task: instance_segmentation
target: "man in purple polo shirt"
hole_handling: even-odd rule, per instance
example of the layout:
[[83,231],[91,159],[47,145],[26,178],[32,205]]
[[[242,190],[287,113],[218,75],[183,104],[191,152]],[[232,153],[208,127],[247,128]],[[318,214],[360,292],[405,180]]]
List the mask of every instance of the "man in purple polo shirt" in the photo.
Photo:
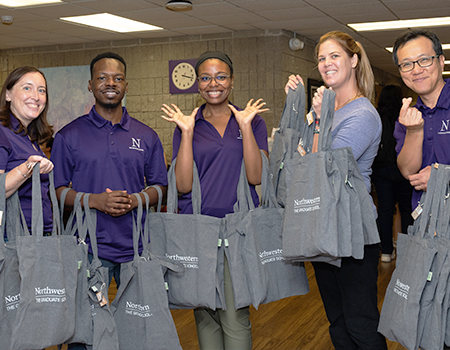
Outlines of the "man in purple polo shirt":
[[403,99],[403,105],[394,132],[397,142],[396,150],[398,154],[397,164],[404,177],[408,179],[414,188],[412,199],[413,210],[417,206],[423,191],[427,191],[427,185],[430,175],[431,164],[436,162],[450,165],[450,131],[449,127],[450,115],[450,86],[448,79],[444,80],[442,76],[445,59],[440,41],[434,33],[423,30],[414,30],[404,34],[396,40],[393,51],[393,62],[398,66],[402,79],[407,86],[419,95],[417,103],[414,107],[410,107],[412,98]]
[[[136,197],[129,195],[145,190],[149,196],[151,206],[157,203],[158,194],[154,188],[145,188],[149,185],[159,185],[165,194],[167,186],[167,174],[162,145],[155,131],[130,116],[121,104],[128,87],[126,80],[126,64],[122,57],[114,53],[106,52],[95,57],[90,64],[91,78],[88,87],[95,97],[95,105],[88,114],[78,118],[61,129],[55,136],[51,157],[54,164],[55,185],[58,195],[71,184],[73,189],[68,192],[65,203],[68,207],[73,206],[75,196],[78,191],[90,193],[89,202],[90,207],[97,209],[97,229],[98,253],[104,266],[109,267],[110,279],[114,276],[116,283],[120,284],[120,264],[132,260],[134,255],[132,236],[132,211],[137,205]],[[141,194],[144,204],[146,198]]]

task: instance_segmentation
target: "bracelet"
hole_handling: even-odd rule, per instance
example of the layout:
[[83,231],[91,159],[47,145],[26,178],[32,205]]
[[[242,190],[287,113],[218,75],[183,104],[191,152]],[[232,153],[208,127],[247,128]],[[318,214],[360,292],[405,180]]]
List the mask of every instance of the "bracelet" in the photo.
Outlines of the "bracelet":
[[18,171],[24,178],[28,178],[30,175],[32,171],[35,164],[36,163],[28,163],[26,164],[28,171],[26,174],[24,174],[20,171],[19,166],[16,167]]
[[28,178],[28,175],[23,174],[20,170],[19,167],[19,166],[16,168],[21,175],[25,178]]

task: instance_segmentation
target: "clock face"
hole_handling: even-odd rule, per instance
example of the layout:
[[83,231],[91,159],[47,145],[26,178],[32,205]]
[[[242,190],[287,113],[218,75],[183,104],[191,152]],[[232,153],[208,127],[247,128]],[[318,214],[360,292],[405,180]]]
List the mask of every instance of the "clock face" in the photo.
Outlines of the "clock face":
[[190,64],[186,62],[183,62],[176,65],[172,73],[172,80],[174,84],[178,89],[183,90],[187,90],[195,84],[196,80],[196,76],[194,67]]
[[169,71],[170,89],[170,93],[174,94],[187,93],[193,93],[197,92],[198,88],[195,70],[194,66],[195,66],[197,59],[187,59],[185,60],[175,60],[169,61]]

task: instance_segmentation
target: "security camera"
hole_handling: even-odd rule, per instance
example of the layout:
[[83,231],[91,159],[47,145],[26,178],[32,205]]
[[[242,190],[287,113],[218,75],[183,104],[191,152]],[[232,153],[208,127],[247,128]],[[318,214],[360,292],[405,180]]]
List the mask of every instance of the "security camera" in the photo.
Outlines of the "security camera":
[[4,15],[6,16],[1,16],[1,20],[3,24],[7,25],[11,25],[12,24],[14,19],[13,16],[8,16]]
[[291,38],[289,41],[289,48],[293,51],[297,51],[303,49],[305,43],[297,38]]

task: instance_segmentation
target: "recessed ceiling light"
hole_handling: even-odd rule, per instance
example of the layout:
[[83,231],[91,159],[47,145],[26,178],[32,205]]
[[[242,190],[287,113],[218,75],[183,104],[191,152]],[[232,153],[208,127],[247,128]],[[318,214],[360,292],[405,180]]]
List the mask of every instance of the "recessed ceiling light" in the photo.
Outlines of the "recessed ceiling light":
[[166,9],[173,11],[187,11],[192,10],[193,6],[191,1],[185,0],[177,0],[179,1],[173,0],[171,0],[166,3]]
[[14,7],[34,6],[46,4],[49,4],[63,2],[60,0],[0,0],[0,5],[2,6],[11,7],[16,8]]
[[[442,44],[442,49],[445,50],[450,50],[450,44]],[[390,52],[392,53],[393,51],[393,47],[386,47],[385,49]]]
[[386,30],[399,29],[421,27],[425,27],[446,26],[450,25],[450,17],[438,17],[436,18],[415,19],[409,20],[386,21],[376,22],[358,23],[348,24],[348,26],[358,31],[369,31]]
[[61,17],[60,19],[66,21],[72,22],[89,26],[108,30],[122,33],[131,32],[144,31],[163,30],[163,28],[132,20],[122,17],[114,15],[107,13],[102,13],[100,14],[89,15],[83,16],[65,17]]

